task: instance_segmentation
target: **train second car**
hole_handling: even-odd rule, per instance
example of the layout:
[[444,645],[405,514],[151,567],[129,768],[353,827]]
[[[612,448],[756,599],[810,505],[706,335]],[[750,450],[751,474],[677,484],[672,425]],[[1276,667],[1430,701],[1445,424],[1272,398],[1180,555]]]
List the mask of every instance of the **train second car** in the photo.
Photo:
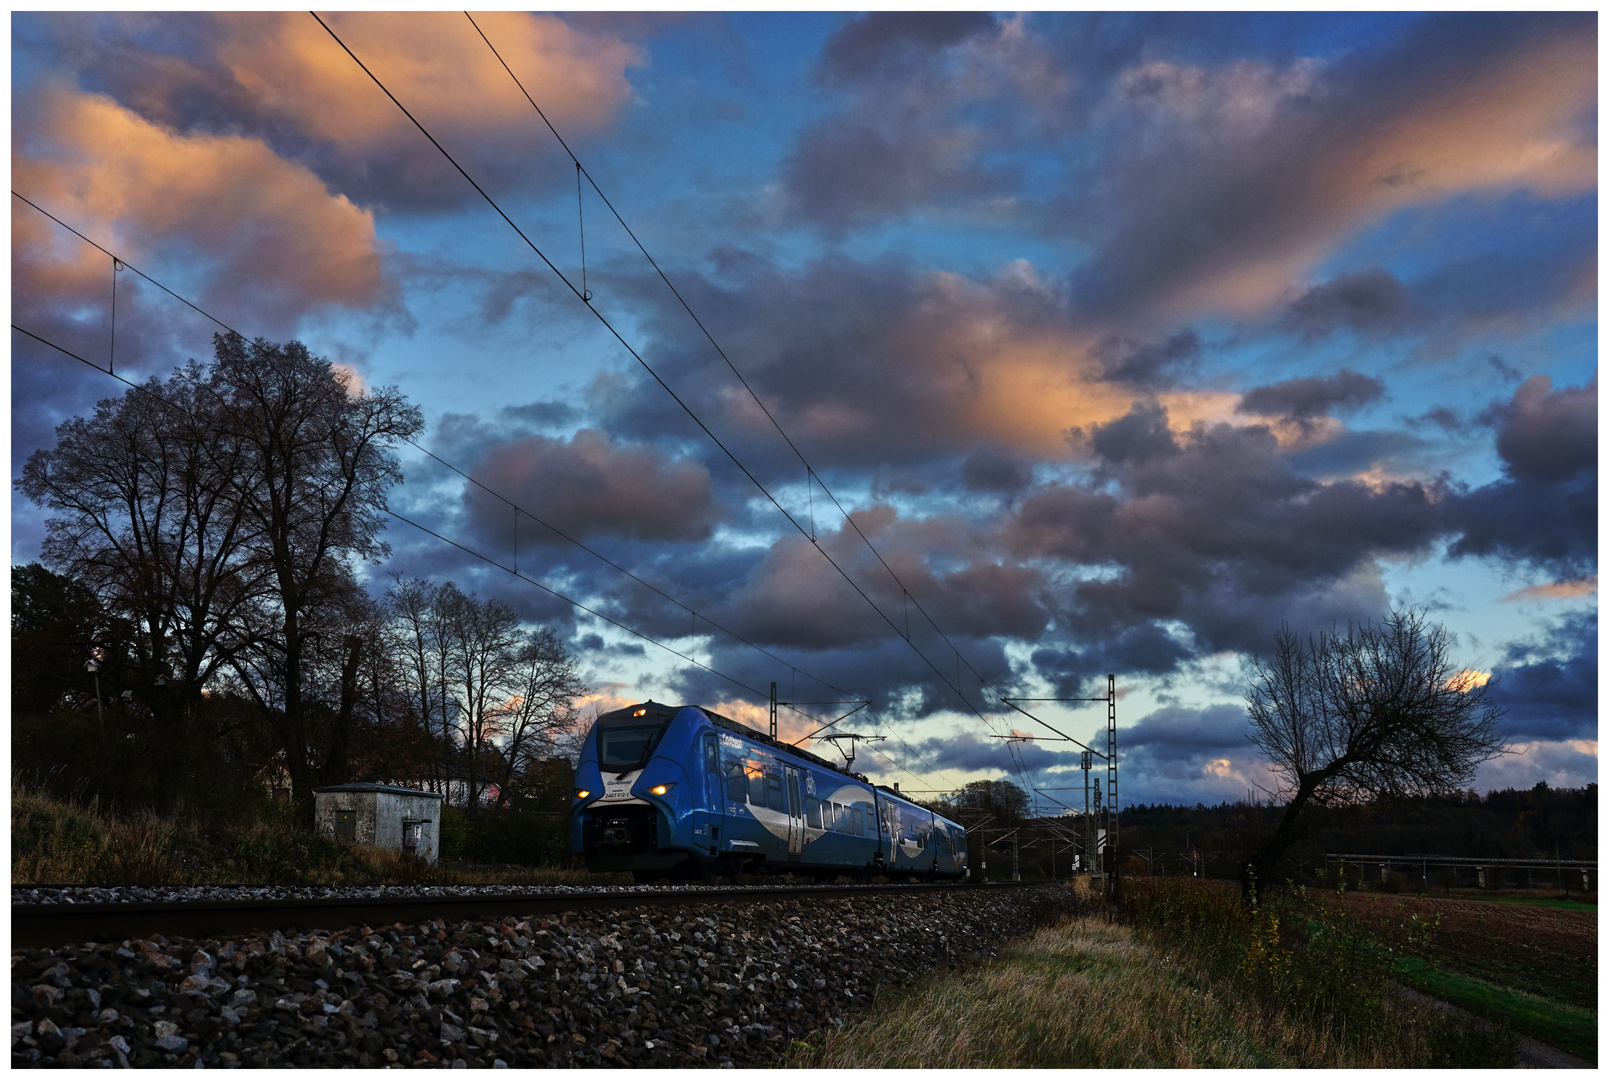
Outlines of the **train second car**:
[[705,708],[659,704],[649,701],[599,716],[586,738],[576,773],[570,844],[593,871],[630,871],[643,881],[665,876],[709,876],[719,871],[792,872],[823,876],[853,873],[958,878],[966,873],[966,836],[961,826],[818,756],[787,745]]

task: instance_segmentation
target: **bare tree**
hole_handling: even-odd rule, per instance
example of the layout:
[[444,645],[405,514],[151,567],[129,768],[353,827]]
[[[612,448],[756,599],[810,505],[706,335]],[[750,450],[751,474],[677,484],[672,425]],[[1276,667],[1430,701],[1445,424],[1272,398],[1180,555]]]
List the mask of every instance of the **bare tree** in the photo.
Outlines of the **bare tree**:
[[1253,729],[1249,740],[1269,757],[1285,807],[1274,833],[1250,859],[1242,878],[1243,893],[1251,900],[1305,828],[1305,808],[1371,799],[1448,794],[1470,783],[1479,764],[1504,752],[1504,740],[1496,730],[1504,711],[1487,699],[1488,683],[1452,663],[1453,638],[1441,625],[1429,623],[1421,611],[1409,610],[1392,613],[1380,623],[1349,624],[1346,630],[1313,634],[1305,642],[1288,627],[1280,629],[1271,658],[1257,661],[1246,704]]
[[334,601],[349,583],[352,560],[382,558],[389,548],[381,541],[387,490],[403,478],[391,447],[422,429],[421,413],[393,387],[364,391],[297,341],[278,345],[259,339],[249,343],[237,335],[217,335],[212,390],[223,437],[242,449],[240,466],[225,478],[252,529],[255,560],[273,573],[272,634],[261,637],[264,665],[273,672],[282,696],[271,714],[277,719],[294,799],[310,804],[313,777],[309,760],[304,671],[312,630],[308,623],[311,612]]
[[438,598],[442,588],[421,579],[396,577],[396,584],[385,594],[385,606],[401,660],[399,669],[411,713],[417,716],[427,738],[439,738],[438,749],[448,753],[432,755],[433,790],[446,795],[446,778],[442,767],[451,755],[451,728],[447,720],[446,634],[439,612]]
[[468,810],[476,814],[485,782],[484,769],[490,765],[492,739],[501,733],[499,719],[512,692],[516,652],[520,638],[518,617],[507,602],[494,598],[482,600],[474,594],[464,594],[449,582],[441,591],[439,604],[444,620],[451,631],[451,663],[457,678],[454,690],[468,764]]
[[243,447],[220,433],[207,371],[193,362],[165,381],[153,379],[121,397],[102,400],[90,418],[74,418],[57,427],[55,447],[31,454],[17,486],[28,498],[52,510],[42,551],[45,564],[89,589],[106,609],[127,618],[133,627],[137,677],[142,695],[159,721],[181,718],[200,700],[201,691],[219,668],[250,644],[241,621],[272,585],[272,569],[248,555],[259,534],[240,501],[230,493],[230,478],[242,467]]
[[494,778],[499,790],[494,804],[498,809],[506,805],[516,782],[533,762],[558,756],[564,751],[563,740],[576,724],[577,712],[574,701],[590,691],[581,678],[577,661],[567,652],[552,629],[543,628],[527,632],[511,667],[513,695],[496,720],[503,736],[500,773]]

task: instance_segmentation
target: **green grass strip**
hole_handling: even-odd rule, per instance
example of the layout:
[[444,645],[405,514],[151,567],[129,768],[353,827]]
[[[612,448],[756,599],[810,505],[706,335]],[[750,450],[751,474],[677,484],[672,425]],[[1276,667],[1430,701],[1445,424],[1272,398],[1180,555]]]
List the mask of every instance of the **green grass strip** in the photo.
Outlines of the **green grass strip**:
[[1550,898],[1491,897],[1471,897],[1487,902],[1547,907],[1566,910],[1597,912],[1598,907],[1596,903]]
[[1394,963],[1391,968],[1393,975],[1414,988],[1472,1012],[1507,1024],[1516,1031],[1583,1059],[1593,1066],[1597,1066],[1597,1020],[1595,1012],[1571,1006],[1468,976],[1436,968],[1417,958],[1405,958]]

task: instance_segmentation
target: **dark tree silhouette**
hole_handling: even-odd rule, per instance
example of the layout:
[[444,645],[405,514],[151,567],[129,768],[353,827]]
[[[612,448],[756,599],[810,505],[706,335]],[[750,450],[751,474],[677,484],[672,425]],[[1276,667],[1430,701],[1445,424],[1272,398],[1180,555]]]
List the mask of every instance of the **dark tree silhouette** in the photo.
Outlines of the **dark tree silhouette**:
[[1252,742],[1270,758],[1285,806],[1274,832],[1250,858],[1242,876],[1243,894],[1250,900],[1270,880],[1281,857],[1303,834],[1307,806],[1454,794],[1472,780],[1477,765],[1504,752],[1504,742],[1496,729],[1504,711],[1487,700],[1487,683],[1476,674],[1458,669],[1451,660],[1452,638],[1442,625],[1429,623],[1421,611],[1409,610],[1392,613],[1380,623],[1349,624],[1345,632],[1321,632],[1302,640],[1292,629],[1281,628],[1271,657],[1257,661],[1247,699]]
[[344,772],[363,646],[352,644],[368,615],[353,569],[357,560],[382,558],[385,493],[402,478],[392,448],[422,428],[420,413],[393,388],[367,390],[296,341],[280,345],[218,334],[211,365],[192,362],[165,381],[153,379],[122,396],[100,402],[93,417],[71,419],[57,428],[57,445],[31,455],[17,486],[30,498],[50,509],[43,563],[88,588],[102,607],[132,626],[133,673],[120,680],[155,717],[158,738],[184,740],[205,686],[249,696],[275,731],[294,796],[309,807],[316,773],[309,709],[328,709],[335,735],[329,747],[337,772]]
[[213,384],[222,434],[240,449],[240,465],[227,477],[230,493],[251,526],[255,560],[270,570],[274,584],[266,622],[273,632],[260,635],[257,674],[271,673],[272,681],[246,679],[250,691],[279,722],[293,799],[310,804],[314,774],[308,754],[308,723],[305,676],[311,642],[327,632],[316,625],[319,610],[341,608],[343,597],[354,592],[350,564],[357,559],[379,560],[389,551],[382,539],[387,491],[403,477],[391,447],[422,430],[422,414],[393,387],[363,389],[297,341],[279,345],[260,339],[248,343],[237,335],[217,335]]
[[44,563],[88,589],[105,609],[131,622],[137,671],[130,674],[160,723],[178,720],[200,700],[202,686],[244,645],[238,621],[272,583],[267,565],[251,560],[247,550],[257,537],[240,501],[230,495],[230,480],[243,466],[241,445],[221,433],[208,370],[192,362],[165,381],[153,379],[121,397],[102,400],[90,418],[71,418],[56,429],[56,446],[30,455],[17,486],[27,497],[52,511],[43,548]]

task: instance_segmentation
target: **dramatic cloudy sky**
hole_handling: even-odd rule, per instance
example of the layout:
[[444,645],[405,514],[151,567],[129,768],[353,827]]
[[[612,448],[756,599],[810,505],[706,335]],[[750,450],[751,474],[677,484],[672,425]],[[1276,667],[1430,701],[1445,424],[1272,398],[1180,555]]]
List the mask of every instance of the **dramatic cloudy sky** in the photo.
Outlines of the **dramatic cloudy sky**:
[[[1597,23],[1595,15],[485,15],[479,25],[564,140],[561,145],[463,14],[331,15],[330,25],[552,263],[547,266],[308,14],[13,15],[13,185],[17,191],[244,334],[300,339],[373,385],[396,384],[427,412],[429,448],[519,507],[519,571],[715,669],[716,676],[401,523],[390,526],[392,570],[504,596],[569,636],[605,704],[646,698],[703,703],[763,723],[763,702],[731,681],[800,702],[873,698],[848,729],[889,736],[856,765],[920,791],[1005,775],[1052,791],[1079,784],[1073,745],[994,738],[1048,730],[1000,708],[998,696],[1090,696],[1117,675],[1123,802],[1237,799],[1267,777],[1244,739],[1247,662],[1284,623],[1313,630],[1419,605],[1458,634],[1458,665],[1492,675],[1515,753],[1482,769],[1479,788],[1597,780]],[[13,321],[98,361],[110,349],[110,260],[13,198]],[[12,333],[12,469],[117,384]],[[515,511],[410,449],[395,508],[507,566],[515,560]],[[210,351],[211,324],[126,272],[117,289],[116,367],[151,374]],[[1030,710],[1081,740],[1105,731],[1103,707],[1042,704]],[[12,559],[36,559],[43,515],[14,501]]]

